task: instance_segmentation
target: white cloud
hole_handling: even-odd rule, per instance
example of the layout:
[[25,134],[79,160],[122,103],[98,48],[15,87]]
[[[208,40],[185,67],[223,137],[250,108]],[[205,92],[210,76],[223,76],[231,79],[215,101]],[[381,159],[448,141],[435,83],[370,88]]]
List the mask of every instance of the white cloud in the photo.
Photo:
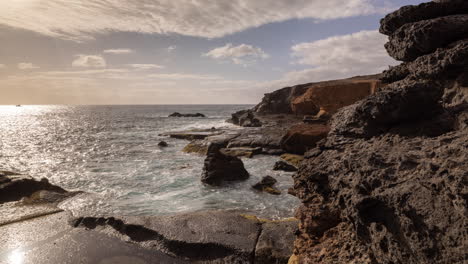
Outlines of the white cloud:
[[72,66],[75,67],[84,67],[97,68],[101,68],[106,67],[106,62],[104,58],[102,56],[98,55],[87,55],[79,54],[81,55],[76,55],[77,58],[72,62]]
[[37,66],[32,63],[18,63],[17,67],[19,68],[17,69],[24,70],[28,70],[41,68]]
[[129,66],[136,69],[143,70],[157,69],[161,69],[165,67],[160,65],[154,64],[128,64],[128,66]]
[[271,57],[260,48],[252,46],[251,45],[241,44],[237,46],[233,46],[230,42],[224,46],[213,49],[202,56],[204,56],[219,60],[227,60],[225,59],[231,60],[236,64],[244,64],[244,65],[252,63],[259,59],[265,59]]
[[6,65],[4,64],[0,64],[0,69],[6,68]]
[[291,84],[349,77],[359,75],[378,73],[388,68],[389,65],[395,65],[399,63],[391,58],[385,50],[384,45],[387,41],[387,37],[375,31],[362,31],[355,33],[346,35],[336,36],[308,43],[302,43],[292,47],[293,55],[297,59],[296,63],[304,65],[311,65],[312,68],[287,73],[282,80]]
[[149,74],[148,77],[153,78],[159,79],[178,80],[183,80],[187,79],[196,80],[214,80],[223,79],[219,76],[213,75],[200,75],[194,74],[174,73],[171,73],[167,74]]
[[167,48],[168,52],[174,52],[172,51],[176,50],[177,47],[174,45],[172,45]]
[[103,52],[109,54],[127,54],[134,53],[134,50],[130,49],[106,49],[108,50],[104,50]]
[[119,31],[128,32],[153,33],[174,33],[191,36],[214,38],[220,37],[251,28],[274,22],[278,22],[292,19],[311,18],[317,21],[388,12],[388,1],[377,0],[238,0],[195,1],[191,0],[136,0],[132,1],[124,0],[83,0],[70,2],[65,0],[30,1],[2,1],[0,12],[0,24],[33,31],[49,36],[80,41],[92,38],[93,34]]

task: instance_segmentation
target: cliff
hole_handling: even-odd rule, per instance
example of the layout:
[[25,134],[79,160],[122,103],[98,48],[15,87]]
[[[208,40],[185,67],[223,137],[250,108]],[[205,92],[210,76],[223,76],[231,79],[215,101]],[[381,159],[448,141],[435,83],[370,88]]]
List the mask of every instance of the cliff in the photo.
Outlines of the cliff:
[[318,147],[306,152],[306,157],[294,179],[294,193],[303,202],[296,215],[300,222],[300,229],[295,245],[295,254],[290,262],[306,263],[462,263],[466,260],[468,229],[467,212],[468,139],[468,2],[461,0],[429,2],[416,6],[408,6],[386,16],[381,22],[380,31],[389,36],[389,42],[385,46],[390,56],[405,62],[383,73],[382,80],[390,84],[375,93],[356,103],[341,109],[331,118],[329,136],[318,143]]

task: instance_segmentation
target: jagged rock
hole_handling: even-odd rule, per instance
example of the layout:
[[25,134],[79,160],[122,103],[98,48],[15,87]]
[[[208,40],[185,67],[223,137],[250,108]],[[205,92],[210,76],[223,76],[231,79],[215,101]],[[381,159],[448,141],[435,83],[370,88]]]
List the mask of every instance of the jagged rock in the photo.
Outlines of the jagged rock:
[[468,14],[468,2],[464,0],[449,0],[447,1],[436,1],[425,3],[415,6],[405,6],[383,18],[380,23],[381,23],[380,32],[386,35],[391,35],[398,29],[404,25],[407,24],[438,17],[461,14]]
[[219,150],[223,147],[212,143],[208,149],[208,153],[206,158],[204,164],[201,180],[204,183],[211,185],[220,185],[225,182],[234,181],[245,180],[249,177],[249,173],[245,169],[242,160],[236,157],[230,156],[224,154]]
[[466,258],[464,247],[468,229],[467,210],[468,132],[465,125],[468,117],[467,58],[467,15],[454,15],[447,8],[453,3],[462,3],[455,0],[444,3],[431,3],[413,7],[405,7],[386,17],[382,23],[381,32],[391,33],[387,47],[392,56],[408,62],[384,72],[383,79],[392,83],[380,91],[353,105],[341,109],[331,120],[331,130],[327,138],[321,141],[316,149],[307,152],[299,170],[294,176],[294,194],[304,202],[296,214],[301,223],[295,246],[295,256],[299,263],[410,263],[429,263],[433,264],[462,263]]
[[418,57],[433,52],[438,48],[444,47],[453,42],[461,39],[468,38],[468,15],[453,15],[451,16],[441,17],[428,20],[425,20],[405,25],[401,27],[394,33],[390,37],[390,41],[385,46],[390,56],[398,60],[407,61],[413,61]]
[[274,170],[280,170],[289,172],[296,171],[297,171],[297,168],[294,166],[284,161],[277,161],[274,165],[273,171]]
[[292,153],[303,154],[309,149],[315,147],[316,143],[320,140],[327,136],[330,129],[327,125],[319,124],[298,124],[291,127],[287,133],[282,137],[280,144],[281,144],[281,148],[288,152]]
[[158,143],[158,146],[161,147],[167,147],[168,146],[167,142],[163,141],[162,141]]
[[189,114],[182,114],[178,112],[175,112],[171,114],[167,117],[204,117],[202,118],[206,117],[205,115],[201,113]]
[[242,110],[232,114],[232,118],[228,120],[227,121],[240,126],[247,127],[261,127],[262,125],[261,121],[257,118],[255,116],[252,110]]
[[224,133],[224,131],[215,129],[216,130],[208,129],[191,129],[193,130],[183,131],[176,131],[159,134],[161,136],[168,136],[172,138],[181,139],[192,140],[205,139],[205,138],[213,136],[220,135]]

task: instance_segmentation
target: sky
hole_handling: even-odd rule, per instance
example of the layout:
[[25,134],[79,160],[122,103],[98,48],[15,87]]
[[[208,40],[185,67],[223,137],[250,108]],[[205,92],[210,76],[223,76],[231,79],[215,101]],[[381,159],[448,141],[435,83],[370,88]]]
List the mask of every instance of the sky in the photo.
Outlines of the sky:
[[304,83],[378,73],[397,62],[388,56],[383,46],[388,38],[378,32],[380,18],[402,6],[427,2],[418,0],[161,0],[10,0],[0,2],[0,104],[257,104],[264,94],[288,86]]

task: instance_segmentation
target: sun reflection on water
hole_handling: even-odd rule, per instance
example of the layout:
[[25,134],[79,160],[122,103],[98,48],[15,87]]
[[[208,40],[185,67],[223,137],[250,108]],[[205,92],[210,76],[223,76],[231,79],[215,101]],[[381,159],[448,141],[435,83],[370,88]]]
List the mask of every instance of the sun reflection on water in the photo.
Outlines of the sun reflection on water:
[[22,264],[24,261],[24,253],[21,249],[17,249],[13,251],[12,251],[10,255],[8,257],[8,263],[11,264]]

